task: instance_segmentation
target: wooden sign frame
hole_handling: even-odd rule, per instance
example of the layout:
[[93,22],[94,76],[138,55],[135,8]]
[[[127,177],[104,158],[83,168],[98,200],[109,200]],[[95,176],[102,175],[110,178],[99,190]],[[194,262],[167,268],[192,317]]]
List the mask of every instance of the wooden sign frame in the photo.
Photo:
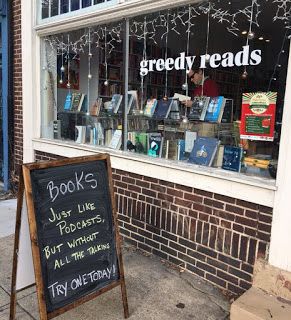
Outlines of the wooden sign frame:
[[[62,160],[49,161],[25,164],[22,165],[22,173],[20,177],[17,205],[17,211],[14,246],[10,305],[10,320],[14,320],[16,311],[16,280],[18,260],[19,237],[21,226],[21,216],[23,196],[25,192],[26,197],[30,236],[34,269],[36,286],[40,316],[41,320],[51,319],[92,299],[120,285],[124,312],[124,317],[128,318],[129,314],[127,297],[121,248],[121,243],[117,218],[114,196],[110,158],[108,154],[70,158]],[[112,220],[115,233],[115,241],[119,270],[119,279],[113,281],[108,285],[95,292],[86,295],[62,307],[49,312],[47,310],[44,291],[44,285],[41,266],[41,258],[38,243],[36,217],[32,191],[32,183],[30,173],[31,170],[59,167],[68,165],[86,163],[96,161],[105,161],[107,169],[112,211]]]

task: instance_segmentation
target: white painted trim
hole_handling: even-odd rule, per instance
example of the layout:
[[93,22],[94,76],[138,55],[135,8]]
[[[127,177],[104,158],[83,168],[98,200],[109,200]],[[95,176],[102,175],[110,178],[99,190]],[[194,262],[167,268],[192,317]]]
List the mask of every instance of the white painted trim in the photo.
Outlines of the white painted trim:
[[[35,25],[35,29],[40,36],[50,35],[52,34],[69,31],[76,29],[84,28],[93,25],[104,24],[104,23],[117,21],[126,18],[136,16],[150,12],[158,11],[191,3],[198,3],[203,0],[178,0],[174,1],[162,0],[132,0],[112,6],[97,10],[98,8],[85,13],[79,12],[75,16],[63,17],[63,19],[58,19],[57,21],[45,22],[41,24]],[[82,21],[82,26],[80,26],[80,21]]]
[[80,145],[70,142],[64,142],[53,140],[33,139],[33,149],[39,151],[45,152],[67,157],[90,155],[98,153],[110,153],[111,157],[111,163],[113,168],[138,174],[187,186],[220,194],[270,207],[272,207],[276,188],[273,181],[256,177],[249,177],[219,169],[202,167],[188,164],[180,164],[176,161],[168,161],[161,159],[152,159],[146,156],[138,155],[128,152],[117,151],[106,148],[98,148],[85,145]]
[[270,252],[269,261],[272,265],[291,272],[291,252],[290,248],[291,240],[291,174],[290,166],[291,160],[291,127],[290,123],[291,115],[291,53],[289,56],[289,63],[286,86],[285,103],[283,111],[283,117],[279,158],[277,180],[277,185],[278,189],[275,195],[274,204],[273,219],[271,237]]
[[21,26],[22,48],[22,89],[23,135],[23,162],[29,162],[34,160],[34,154],[32,144],[32,138],[35,137],[35,120],[37,116],[37,110],[40,109],[36,102],[36,87],[37,79],[35,53],[36,55],[36,49],[35,42],[36,36],[33,27],[35,13],[33,1],[21,0]]

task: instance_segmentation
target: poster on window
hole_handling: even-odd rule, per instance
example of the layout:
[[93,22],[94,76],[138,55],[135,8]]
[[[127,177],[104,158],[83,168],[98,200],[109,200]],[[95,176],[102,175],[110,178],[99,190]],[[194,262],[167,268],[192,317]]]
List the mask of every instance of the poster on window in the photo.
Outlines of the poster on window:
[[66,54],[62,56],[58,56],[57,63],[58,84],[58,88],[63,88],[70,89],[79,90],[79,86],[80,78],[79,80],[80,73],[79,69],[80,61],[79,55],[73,54]]
[[242,110],[241,116],[240,137],[242,139],[256,140],[267,141],[273,141],[274,139],[275,115],[276,111],[276,107],[277,93],[273,92],[258,92],[254,93],[243,93]]

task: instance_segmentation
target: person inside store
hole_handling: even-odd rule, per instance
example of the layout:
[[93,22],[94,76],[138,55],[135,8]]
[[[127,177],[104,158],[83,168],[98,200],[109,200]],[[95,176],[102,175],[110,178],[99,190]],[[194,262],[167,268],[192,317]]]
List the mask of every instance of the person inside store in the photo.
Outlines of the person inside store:
[[[194,68],[196,69],[191,69],[188,73],[188,77],[190,80],[195,86],[193,93],[193,97],[198,96],[216,97],[219,96],[219,90],[218,86],[215,81],[211,79],[206,75],[204,74],[202,69],[198,68]],[[191,107],[192,105],[192,101],[190,100],[184,103],[187,107]]]

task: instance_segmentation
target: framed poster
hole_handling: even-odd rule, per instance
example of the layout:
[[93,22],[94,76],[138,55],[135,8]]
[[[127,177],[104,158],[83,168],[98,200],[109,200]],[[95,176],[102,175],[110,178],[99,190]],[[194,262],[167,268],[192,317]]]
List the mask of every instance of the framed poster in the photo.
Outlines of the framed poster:
[[241,117],[240,136],[241,139],[257,140],[266,141],[273,141],[274,139],[275,116],[276,112],[276,107],[277,93],[273,92],[259,92],[255,93],[247,93],[243,94],[242,109]]

